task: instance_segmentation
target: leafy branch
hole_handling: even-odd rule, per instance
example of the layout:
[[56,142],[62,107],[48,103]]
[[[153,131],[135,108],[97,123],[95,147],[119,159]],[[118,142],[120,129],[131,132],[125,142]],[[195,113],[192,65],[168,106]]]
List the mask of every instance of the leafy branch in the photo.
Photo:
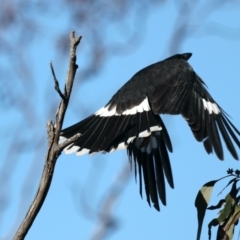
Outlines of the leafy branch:
[[[240,216],[240,203],[239,205],[240,196],[239,192],[240,188],[236,186],[240,179],[240,170],[227,169],[227,173],[229,174],[217,180],[210,181],[202,186],[198,193],[195,201],[195,205],[197,209],[198,219],[198,223],[197,240],[200,240],[201,233],[203,221],[205,216],[206,210],[213,210],[220,209],[218,217],[212,219],[208,225],[208,239],[210,240],[212,235],[211,228],[217,226],[218,228],[216,239],[219,240],[231,240],[233,237],[235,226],[238,224]],[[227,187],[231,186],[230,192],[215,205],[207,207],[210,201],[213,188],[217,182],[226,178],[231,176],[231,179],[219,194],[223,192]]]

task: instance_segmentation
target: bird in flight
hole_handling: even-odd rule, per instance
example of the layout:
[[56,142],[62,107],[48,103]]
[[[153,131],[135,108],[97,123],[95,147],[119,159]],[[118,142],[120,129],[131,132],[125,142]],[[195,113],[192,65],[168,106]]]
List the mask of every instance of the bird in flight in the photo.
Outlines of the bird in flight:
[[174,55],[164,60],[151,65],[139,71],[127,82],[122,86],[106,105],[87,118],[61,131],[60,143],[80,132],[81,137],[64,149],[65,153],[71,153],[76,152],[77,155],[89,154],[97,152],[103,153],[110,152],[121,149],[127,149],[127,153],[131,164],[134,163],[135,174],[139,176],[140,193],[142,197],[142,188],[145,188],[146,196],[148,202],[151,207],[151,201],[154,207],[159,211],[160,210],[159,199],[166,206],[165,180],[174,189],[173,177],[168,152],[173,152],[171,141],[165,126],[159,114],[170,114],[172,115],[181,114],[191,129],[197,141],[202,142],[208,154],[214,152],[221,161],[224,157],[221,136],[234,159],[238,160],[238,155],[235,148],[234,143],[240,148],[239,131],[231,122],[222,108],[216,103],[207,90],[204,82],[193,69],[187,61],[191,57],[192,53],[183,53]]

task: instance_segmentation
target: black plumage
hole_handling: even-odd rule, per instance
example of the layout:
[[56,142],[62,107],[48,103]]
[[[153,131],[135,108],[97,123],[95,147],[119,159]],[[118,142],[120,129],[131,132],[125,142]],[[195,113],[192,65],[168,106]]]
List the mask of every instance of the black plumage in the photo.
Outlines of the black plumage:
[[171,187],[174,188],[173,178],[168,153],[168,151],[172,152],[172,145],[167,131],[159,115],[160,114],[181,114],[189,125],[197,141],[203,141],[207,153],[212,153],[213,149],[219,159],[223,160],[223,152],[220,134],[234,159],[238,159],[238,155],[233,143],[235,143],[239,149],[240,145],[239,137],[240,133],[230,121],[227,115],[209,94],[203,81],[195,72],[187,61],[191,57],[191,53],[184,54],[178,54],[164,60],[151,65],[139,71],[112,97],[108,104],[89,117],[70,127],[62,130],[60,141],[69,138],[77,133],[81,133],[81,137],[75,142],[65,149],[66,153],[76,152],[78,156],[86,153],[103,152],[111,152],[117,149],[126,149],[131,163],[134,163],[135,174],[139,176],[140,192],[142,196],[142,188],[144,183],[147,200],[150,206],[152,201],[155,208],[160,211],[159,202],[159,198],[165,206],[166,203],[165,184],[165,177]]

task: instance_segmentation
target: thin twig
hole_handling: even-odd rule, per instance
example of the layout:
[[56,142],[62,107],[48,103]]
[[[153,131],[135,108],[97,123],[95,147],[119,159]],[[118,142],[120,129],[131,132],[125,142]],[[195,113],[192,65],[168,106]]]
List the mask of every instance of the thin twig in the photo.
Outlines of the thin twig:
[[[44,167],[40,183],[35,197],[27,213],[16,234],[13,240],[20,240],[24,239],[35,219],[42,206],[50,187],[53,175],[56,162],[62,150],[66,144],[64,143],[60,145],[58,144],[60,132],[70,97],[75,75],[78,66],[76,64],[76,49],[79,43],[80,43],[81,37],[75,37],[75,33],[74,31],[70,33],[70,59],[68,72],[65,87],[65,99],[62,98],[57,112],[55,125],[52,121],[47,122],[48,142],[48,148]],[[73,139],[76,140],[81,136],[78,134],[69,139],[72,141]]]
[[70,37],[70,51],[69,66],[67,74],[65,88],[64,87],[65,92],[64,94],[66,98],[66,101],[61,101],[61,102],[57,111],[56,118],[56,126],[55,133],[56,131],[56,136],[54,140],[57,145],[58,142],[60,133],[62,126],[65,113],[67,108],[71,93],[73,84],[73,80],[75,77],[76,71],[78,67],[78,65],[76,63],[76,49],[82,37],[80,36],[75,38],[74,33],[75,32],[71,32]]
[[63,100],[66,100],[66,98],[62,92],[61,91],[59,87],[59,83],[56,77],[52,62],[50,62],[50,66],[52,73],[55,84],[55,89]]
[[78,133],[77,134],[69,138],[65,141],[63,143],[59,144],[58,148],[58,152],[59,150],[60,152],[64,150],[63,149],[70,145],[72,143],[79,139],[81,135],[82,134]]

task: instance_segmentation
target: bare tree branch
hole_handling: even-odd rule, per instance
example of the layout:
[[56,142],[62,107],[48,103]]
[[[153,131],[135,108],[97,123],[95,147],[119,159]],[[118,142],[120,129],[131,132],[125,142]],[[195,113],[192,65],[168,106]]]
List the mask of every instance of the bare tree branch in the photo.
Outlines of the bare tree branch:
[[[80,43],[81,37],[75,37],[75,32],[73,31],[70,35],[70,58],[69,67],[66,80],[65,89],[65,99],[61,100],[56,116],[56,122],[54,125],[52,121],[47,122],[48,140],[48,147],[47,154],[43,171],[40,183],[35,197],[25,217],[16,234],[14,238],[16,240],[24,239],[37,215],[41,208],[49,190],[51,183],[53,175],[56,162],[61,152],[65,145],[64,144],[58,145],[59,137],[63,121],[70,97],[75,75],[78,66],[76,64],[76,49],[79,43]],[[75,140],[80,137],[80,134],[75,135],[71,141]]]
[[79,139],[79,138],[81,135],[82,134],[78,133],[77,134],[72,137],[71,137],[62,143],[60,142],[61,144],[58,145],[58,150],[59,152],[63,151],[63,149],[70,145],[72,143]]

